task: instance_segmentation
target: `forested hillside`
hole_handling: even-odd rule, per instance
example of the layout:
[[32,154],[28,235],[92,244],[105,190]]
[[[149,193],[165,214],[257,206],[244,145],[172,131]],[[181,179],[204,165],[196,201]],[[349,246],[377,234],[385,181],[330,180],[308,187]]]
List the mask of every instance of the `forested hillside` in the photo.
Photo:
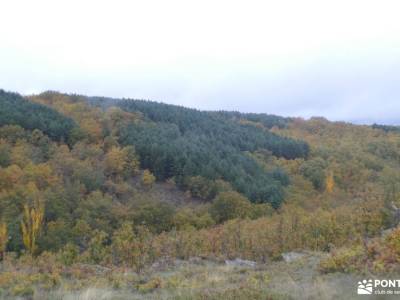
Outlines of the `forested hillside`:
[[[249,154],[258,150],[269,151],[275,156],[288,159],[303,158],[307,157],[309,150],[308,145],[304,142],[280,136],[259,127],[230,119],[227,115],[203,112],[192,109],[146,101],[131,100],[119,101],[117,106],[128,112],[140,112],[152,122],[143,122],[130,125],[121,132],[120,139],[122,144],[135,146],[141,159],[142,167],[150,169],[160,181],[173,177],[180,187],[191,187],[191,177],[200,176],[205,186],[212,187],[214,181],[220,179],[229,183],[239,192],[245,195],[254,202],[261,203],[265,202],[270,203],[275,207],[279,207],[283,199],[283,187],[289,183],[288,177],[281,169],[277,168],[269,172],[262,168]],[[200,198],[211,199],[216,195],[217,186],[203,194],[199,194]],[[276,120],[272,119],[270,123]]]
[[[142,100],[123,100],[48,92],[28,97],[0,91],[0,253],[1,267],[8,271],[0,272],[0,291],[10,295],[34,294],[39,289],[64,288],[69,280],[82,280],[93,275],[84,273],[88,265],[116,270],[123,268],[140,275],[157,262],[198,257],[217,260],[240,258],[264,263],[281,259],[284,252],[298,250],[320,251],[329,257],[321,263],[321,272],[359,272],[365,261],[369,272],[378,272],[387,267],[397,271],[400,260],[400,249],[396,241],[398,232],[394,231],[387,239],[381,239],[380,232],[397,226],[400,203],[400,134],[396,128],[382,125],[362,126],[316,118],[307,120],[262,114],[248,114],[236,112],[209,112]],[[146,280],[124,277],[123,284],[148,287],[152,290],[162,288],[164,279]],[[346,265],[361,256],[364,261],[356,261],[354,270],[344,270]],[[45,275],[36,275],[29,270],[46,269]],[[120,285],[111,276],[106,284]],[[20,288],[18,282],[31,289]]]
[[51,138],[60,141],[68,142],[69,141],[74,128],[77,125],[69,118],[60,114],[57,112],[42,105],[30,102],[15,93],[8,93],[0,89],[0,126],[9,125],[18,125],[23,128],[28,130],[32,130],[36,129],[40,130]]

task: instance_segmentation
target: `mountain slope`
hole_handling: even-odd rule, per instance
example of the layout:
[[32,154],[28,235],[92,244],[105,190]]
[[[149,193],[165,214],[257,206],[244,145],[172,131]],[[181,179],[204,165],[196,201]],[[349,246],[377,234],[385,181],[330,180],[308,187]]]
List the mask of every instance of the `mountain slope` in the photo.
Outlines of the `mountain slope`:
[[[288,179],[282,170],[276,169],[268,172],[262,168],[247,153],[260,150],[269,151],[276,156],[289,159],[307,157],[309,149],[307,144],[299,140],[279,136],[251,123],[238,122],[235,118],[250,118],[251,120],[264,121],[265,124],[282,126],[286,120],[275,116],[261,115],[256,119],[256,115],[233,114],[225,112],[208,112],[143,100],[108,100],[91,98],[88,103],[104,107],[113,104],[128,112],[141,113],[145,118],[143,122],[133,123],[121,130],[119,140],[124,145],[134,145],[140,157],[142,167],[150,169],[160,181],[173,177],[178,186],[186,188],[190,185],[191,177],[202,176],[205,185],[212,185],[212,181],[221,179],[229,183],[238,191],[257,203],[267,202],[278,208],[283,199],[283,191],[282,187],[288,184]],[[214,198],[216,191],[216,186],[202,196],[207,199]]]
[[28,130],[39,129],[53,139],[67,141],[72,131],[76,125],[71,119],[64,116],[52,109],[46,106],[30,102],[21,96],[15,93],[8,93],[3,90],[0,90],[0,126],[7,125],[18,125]]
[[[115,276],[122,275],[120,270],[139,279],[124,281],[150,293],[157,288],[163,293],[163,281],[156,278],[143,283],[139,276],[152,266],[198,257],[219,260],[241,258],[262,265],[282,258],[282,254],[289,251],[316,251],[326,258],[319,267],[313,265],[313,272],[379,272],[399,269],[398,229],[386,237],[380,237],[380,232],[397,226],[400,203],[400,134],[396,129],[382,126],[362,126],[316,118],[309,120],[233,112],[205,112],[141,100],[120,100],[49,92],[24,98],[14,94],[3,94],[2,121],[0,128],[0,262],[4,256],[10,271],[0,274],[6,296],[24,293],[36,294],[37,284],[55,289],[60,281],[71,280],[79,285],[82,270],[113,270],[114,274],[109,280],[116,289],[121,284]],[[51,122],[57,121],[61,125],[67,119],[75,126],[56,135]],[[36,268],[47,271],[40,278],[29,275]],[[33,116],[34,123],[27,113],[23,119],[20,112],[36,112]],[[263,285],[260,297],[265,298],[267,285]],[[172,277],[170,289],[177,287]]]

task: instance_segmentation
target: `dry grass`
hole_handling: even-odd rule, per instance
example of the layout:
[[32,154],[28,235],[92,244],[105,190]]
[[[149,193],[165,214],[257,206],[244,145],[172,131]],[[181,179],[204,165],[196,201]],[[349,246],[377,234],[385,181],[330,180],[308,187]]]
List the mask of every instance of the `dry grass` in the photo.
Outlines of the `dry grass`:
[[[7,284],[0,288],[0,299],[71,300],[148,299],[175,300],[196,299],[202,300],[225,299],[314,299],[318,300],[331,299],[357,299],[356,292],[356,283],[360,279],[352,275],[338,273],[332,274],[318,274],[318,264],[325,254],[317,253],[310,253],[304,257],[292,263],[287,263],[283,261],[249,267],[238,267],[225,265],[224,263],[198,259],[189,261],[175,261],[171,264],[160,267],[160,265],[147,269],[144,274],[139,275],[127,270],[108,270],[94,272],[87,266],[74,266],[68,272],[59,274],[58,281],[54,281],[54,286],[45,285],[42,278],[35,278],[34,274],[28,275],[33,270],[13,269],[11,273],[0,273],[0,281]],[[52,282],[51,276],[56,276],[49,274],[46,280]]]

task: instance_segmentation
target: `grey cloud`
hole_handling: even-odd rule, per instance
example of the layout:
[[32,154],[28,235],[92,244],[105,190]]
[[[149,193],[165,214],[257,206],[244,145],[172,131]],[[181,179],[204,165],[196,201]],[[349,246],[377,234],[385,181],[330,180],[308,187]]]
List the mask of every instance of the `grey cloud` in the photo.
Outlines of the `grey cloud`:
[[72,93],[118,97],[144,98],[208,110],[236,110],[246,112],[259,112],[301,117],[322,116],[332,120],[341,120],[359,123],[376,123],[400,124],[400,88],[398,82],[400,75],[400,59],[394,55],[387,57],[380,56],[366,56],[360,59],[350,56],[333,57],[328,56],[303,64],[290,64],[285,68],[273,70],[261,64],[236,65],[233,61],[230,65],[214,63],[178,65],[163,68],[114,70],[88,69],[81,70],[54,65],[47,65],[40,61],[19,60],[19,63],[10,62],[3,64],[3,68],[0,72],[0,87],[9,90],[13,90],[23,93],[38,92],[49,89]]

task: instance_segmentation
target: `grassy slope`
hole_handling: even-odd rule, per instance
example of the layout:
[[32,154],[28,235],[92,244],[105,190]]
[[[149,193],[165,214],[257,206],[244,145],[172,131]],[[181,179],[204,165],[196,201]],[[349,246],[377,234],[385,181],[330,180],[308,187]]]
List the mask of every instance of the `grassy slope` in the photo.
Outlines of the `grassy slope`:
[[[338,273],[321,275],[318,271],[318,264],[321,258],[327,257],[325,253],[308,252],[305,257],[293,262],[287,263],[283,261],[259,265],[254,268],[229,266],[222,262],[197,259],[186,261],[177,260],[169,263],[158,264],[139,275],[119,269],[110,269],[83,265],[69,269],[65,269],[57,278],[59,282],[57,288],[49,290],[46,286],[46,280],[43,279],[29,289],[17,288],[13,289],[14,295],[29,294],[35,289],[35,299],[83,299],[87,300],[108,299],[199,299],[207,300],[228,299],[321,299],[358,299],[355,292],[358,276]],[[19,276],[15,278],[21,285],[28,276],[23,277],[21,270]],[[12,298],[0,297],[3,300]],[[372,297],[368,299],[382,299]]]

